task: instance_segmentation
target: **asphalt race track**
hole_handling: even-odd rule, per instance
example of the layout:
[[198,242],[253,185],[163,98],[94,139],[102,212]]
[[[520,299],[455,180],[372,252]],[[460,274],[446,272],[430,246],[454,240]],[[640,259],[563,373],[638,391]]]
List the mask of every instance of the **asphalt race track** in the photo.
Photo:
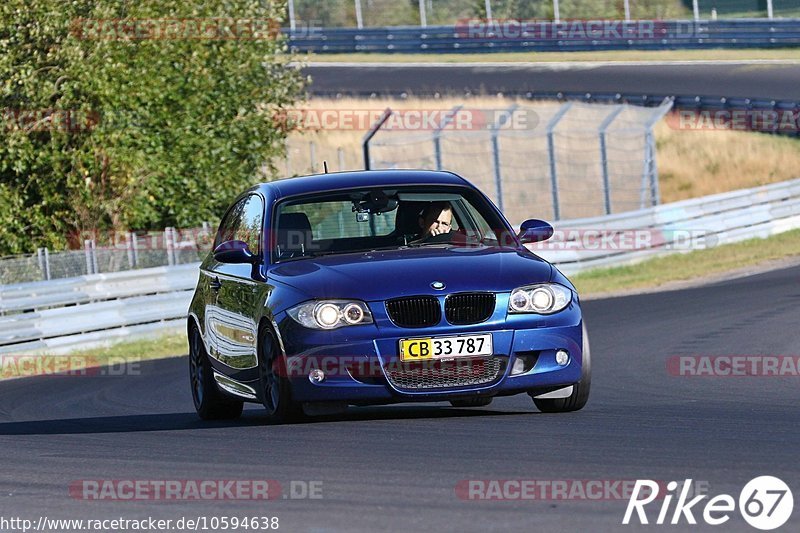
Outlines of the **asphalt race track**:
[[772,99],[793,101],[800,99],[800,62],[751,62],[735,63],[715,62],[641,63],[515,63],[459,64],[335,64],[313,63],[303,71],[312,77],[311,95],[377,95],[396,96],[403,92],[416,95],[445,94],[525,94],[529,92],[572,92],[677,95],[691,95]]
[[[794,267],[693,289],[584,302],[592,343],[594,374],[592,397],[583,412],[547,416],[536,411],[528,396],[504,398],[483,409],[455,409],[443,404],[353,408],[345,415],[297,425],[267,426],[258,407],[246,411],[242,420],[234,423],[203,423],[195,417],[188,387],[186,358],[142,363],[140,375],[31,378],[0,383],[0,441],[5,457],[0,473],[3,516],[63,518],[221,516],[277,516],[284,531],[406,530],[411,531],[598,531],[646,529],[642,526],[620,526],[627,500],[481,501],[459,499],[455,489],[460,480],[515,479],[554,480],[697,480],[707,483],[710,495],[731,494],[736,500],[745,482],[759,475],[776,475],[793,487],[798,501],[800,423],[798,377],[681,377],[667,374],[666,359],[673,355],[799,354],[800,338],[797,309],[800,305],[800,268]],[[322,499],[277,499],[270,501],[87,501],[69,496],[69,484],[83,479],[266,479],[279,481],[288,497],[290,481],[322,481]],[[755,531],[736,512],[724,527],[680,525],[669,530]],[[784,530],[797,530],[797,509]],[[659,507],[651,507],[650,519],[655,520]]]

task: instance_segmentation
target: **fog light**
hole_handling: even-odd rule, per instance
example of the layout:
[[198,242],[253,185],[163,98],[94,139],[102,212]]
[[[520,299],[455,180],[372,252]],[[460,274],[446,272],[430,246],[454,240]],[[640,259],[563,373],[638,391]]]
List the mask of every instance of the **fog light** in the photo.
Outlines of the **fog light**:
[[523,373],[525,370],[525,362],[522,358],[518,357],[514,361],[511,374],[514,375]]
[[325,375],[323,371],[319,369],[312,369],[309,374],[309,381],[314,384],[322,383],[325,379]]
[[569,361],[569,353],[564,350],[557,350],[555,358],[556,359],[556,363],[561,366],[565,366]]

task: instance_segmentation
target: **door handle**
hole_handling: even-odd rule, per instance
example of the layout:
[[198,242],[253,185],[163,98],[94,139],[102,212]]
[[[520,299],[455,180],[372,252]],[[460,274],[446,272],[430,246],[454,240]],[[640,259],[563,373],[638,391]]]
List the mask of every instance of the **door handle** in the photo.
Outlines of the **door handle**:
[[214,277],[211,281],[210,283],[210,287],[214,292],[218,292],[221,288],[222,284],[218,277]]

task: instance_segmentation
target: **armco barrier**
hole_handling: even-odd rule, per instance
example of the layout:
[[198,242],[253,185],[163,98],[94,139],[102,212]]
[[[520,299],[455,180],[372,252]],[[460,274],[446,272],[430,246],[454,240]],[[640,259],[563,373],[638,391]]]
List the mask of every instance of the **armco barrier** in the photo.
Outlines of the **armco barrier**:
[[[608,21],[586,21],[536,22],[532,31],[509,31],[502,26],[509,23],[502,21],[495,31],[472,31],[468,21],[452,26],[347,28],[314,28],[292,32],[285,29],[291,49],[301,52],[327,53],[379,52],[384,53],[466,53],[536,51],[646,50],[679,49],[800,47],[800,19],[741,19],[709,21],[633,21],[629,24],[652,24],[652,38],[649,32],[637,33],[636,37],[616,36],[614,31],[602,32],[597,37],[587,30],[585,38],[574,31],[574,24],[583,24],[582,29],[590,29],[592,22],[603,24]],[[613,24],[623,25],[623,21],[609,21]]]
[[[124,338],[184,328],[191,295],[198,278],[198,264],[86,276],[69,279],[0,286],[0,353],[58,353]],[[634,263],[651,257],[681,250],[673,247],[676,236],[688,231],[699,232],[708,244],[725,244],[755,237],[763,237],[800,227],[800,178],[791,181],[661,205],[646,209],[600,217],[563,221],[556,224],[557,236],[542,245],[530,245],[538,254],[556,263],[564,273],[570,275],[587,269]],[[583,229],[613,235],[635,230],[659,236],[653,246],[630,249],[581,249],[581,243],[569,241],[571,235],[580,235]]]
[[0,353],[56,353],[89,346],[122,337],[154,333],[170,328],[183,326],[193,290],[197,283],[199,263],[168,267],[159,267],[106,274],[97,274],[73,278],[0,286]]
[[[651,208],[601,217],[569,220],[556,224],[556,238],[539,245],[530,246],[537,254],[557,264],[560,270],[568,275],[589,269],[635,263],[657,255],[697,249],[695,244],[681,242],[691,235],[699,246],[715,246],[757,237],[763,237],[800,227],[800,178],[790,181],[660,205]],[[630,235],[633,231],[646,233],[654,245],[630,248],[616,246],[623,240],[615,236]],[[615,246],[609,247],[586,248],[585,242],[578,242],[586,231],[593,232],[602,231]]]

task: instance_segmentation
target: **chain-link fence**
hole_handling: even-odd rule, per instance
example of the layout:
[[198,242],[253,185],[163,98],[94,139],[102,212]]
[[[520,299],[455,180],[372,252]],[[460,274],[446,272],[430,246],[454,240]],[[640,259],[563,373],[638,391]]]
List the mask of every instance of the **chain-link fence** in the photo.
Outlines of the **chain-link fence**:
[[522,2],[515,0],[424,0],[417,2],[399,2],[392,0],[294,0],[289,2],[288,17],[291,29],[300,33],[317,31],[322,28],[423,26],[454,25],[466,20],[621,20],[685,20],[695,17],[695,2],[697,7],[696,16],[701,20],[732,18],[785,18],[800,17],[800,2],[793,0],[603,0],[584,1],[564,0],[529,0]]
[[713,19],[744,18],[789,18],[800,17],[800,0],[772,0],[770,4],[767,0],[698,0],[699,17],[704,20]]
[[485,110],[465,109],[458,105],[445,115],[438,127],[430,131],[413,132],[392,126],[403,122],[387,120],[368,143],[369,168],[394,169],[408,168],[450,170],[464,176],[488,195],[514,224],[533,217],[557,220],[602,215],[648,207],[659,203],[655,142],[652,128],[671,109],[672,101],[666,101],[657,107],[572,103],[553,103],[529,107],[517,105],[504,109]]
[[184,264],[201,261],[208,252],[213,236],[211,227],[206,223],[200,228],[180,230],[172,228],[157,232],[123,232],[92,239],[85,239],[82,250],[51,251],[46,248],[39,248],[36,253],[31,254],[0,258],[0,285],[75,277],[89,274],[108,273],[143,268]]

